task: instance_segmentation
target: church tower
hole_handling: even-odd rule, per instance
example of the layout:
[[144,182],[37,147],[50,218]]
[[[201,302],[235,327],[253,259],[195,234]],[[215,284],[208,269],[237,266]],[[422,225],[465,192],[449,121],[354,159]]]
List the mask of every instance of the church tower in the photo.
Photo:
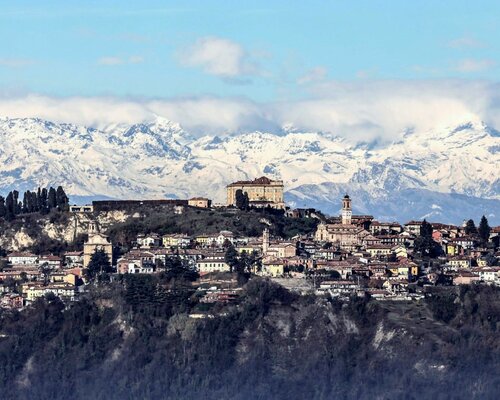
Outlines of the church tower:
[[94,235],[100,232],[99,231],[96,221],[90,221],[88,227],[88,234],[89,236]]
[[341,217],[343,226],[344,225],[350,225],[352,222],[352,214],[351,201],[350,197],[346,194],[343,199],[342,202],[342,212]]

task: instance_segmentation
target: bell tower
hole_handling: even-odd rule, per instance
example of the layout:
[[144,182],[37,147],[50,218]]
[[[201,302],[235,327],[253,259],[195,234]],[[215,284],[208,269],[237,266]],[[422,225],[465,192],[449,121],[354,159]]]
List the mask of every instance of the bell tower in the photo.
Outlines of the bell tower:
[[346,194],[343,199],[342,202],[342,210],[341,217],[343,226],[344,225],[350,225],[352,222],[352,214],[351,201],[350,197]]

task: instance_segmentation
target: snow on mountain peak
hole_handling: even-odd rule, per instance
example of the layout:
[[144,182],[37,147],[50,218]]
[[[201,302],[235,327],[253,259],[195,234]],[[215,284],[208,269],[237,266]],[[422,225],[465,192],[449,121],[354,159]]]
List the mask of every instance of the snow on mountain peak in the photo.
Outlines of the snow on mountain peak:
[[376,197],[383,191],[387,193],[409,189],[423,189],[444,193],[453,192],[500,200],[500,184],[498,173],[500,162],[500,136],[480,120],[472,119],[445,129],[439,128],[425,132],[407,131],[399,141],[369,149],[353,146],[345,140],[329,134],[314,132],[304,133],[288,127],[283,135],[257,131],[224,137],[210,136],[195,139],[177,123],[158,116],[150,120],[131,125],[117,124],[97,129],[30,118],[0,119],[0,164],[0,188],[3,192],[13,189],[31,189],[39,185],[63,184],[72,195],[94,195],[123,198],[146,197],[159,197],[167,193],[176,193],[178,197],[204,195],[223,202],[225,185],[229,182],[264,175],[283,179],[287,190],[291,191],[305,185],[341,184],[359,187]]

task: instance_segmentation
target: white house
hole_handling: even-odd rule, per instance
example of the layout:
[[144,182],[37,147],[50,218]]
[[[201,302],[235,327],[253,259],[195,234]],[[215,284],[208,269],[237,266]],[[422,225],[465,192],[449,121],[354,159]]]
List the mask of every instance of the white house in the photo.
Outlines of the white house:
[[8,256],[8,260],[10,264],[15,265],[30,265],[37,264],[38,262],[38,256],[35,255],[30,253],[14,252],[15,253],[10,253]]

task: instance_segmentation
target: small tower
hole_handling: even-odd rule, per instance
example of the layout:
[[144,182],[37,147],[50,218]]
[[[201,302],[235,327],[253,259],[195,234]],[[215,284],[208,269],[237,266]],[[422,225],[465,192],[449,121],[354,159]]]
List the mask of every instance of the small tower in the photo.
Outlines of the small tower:
[[269,231],[268,227],[263,230],[262,241],[262,252],[264,256],[267,254],[270,242]]
[[342,202],[342,212],[341,217],[343,226],[344,225],[350,225],[352,222],[352,214],[351,201],[350,197],[346,194],[343,199]]
[[88,234],[89,236],[94,235],[98,233],[99,233],[99,231],[96,222],[92,221],[90,221],[88,227]]

